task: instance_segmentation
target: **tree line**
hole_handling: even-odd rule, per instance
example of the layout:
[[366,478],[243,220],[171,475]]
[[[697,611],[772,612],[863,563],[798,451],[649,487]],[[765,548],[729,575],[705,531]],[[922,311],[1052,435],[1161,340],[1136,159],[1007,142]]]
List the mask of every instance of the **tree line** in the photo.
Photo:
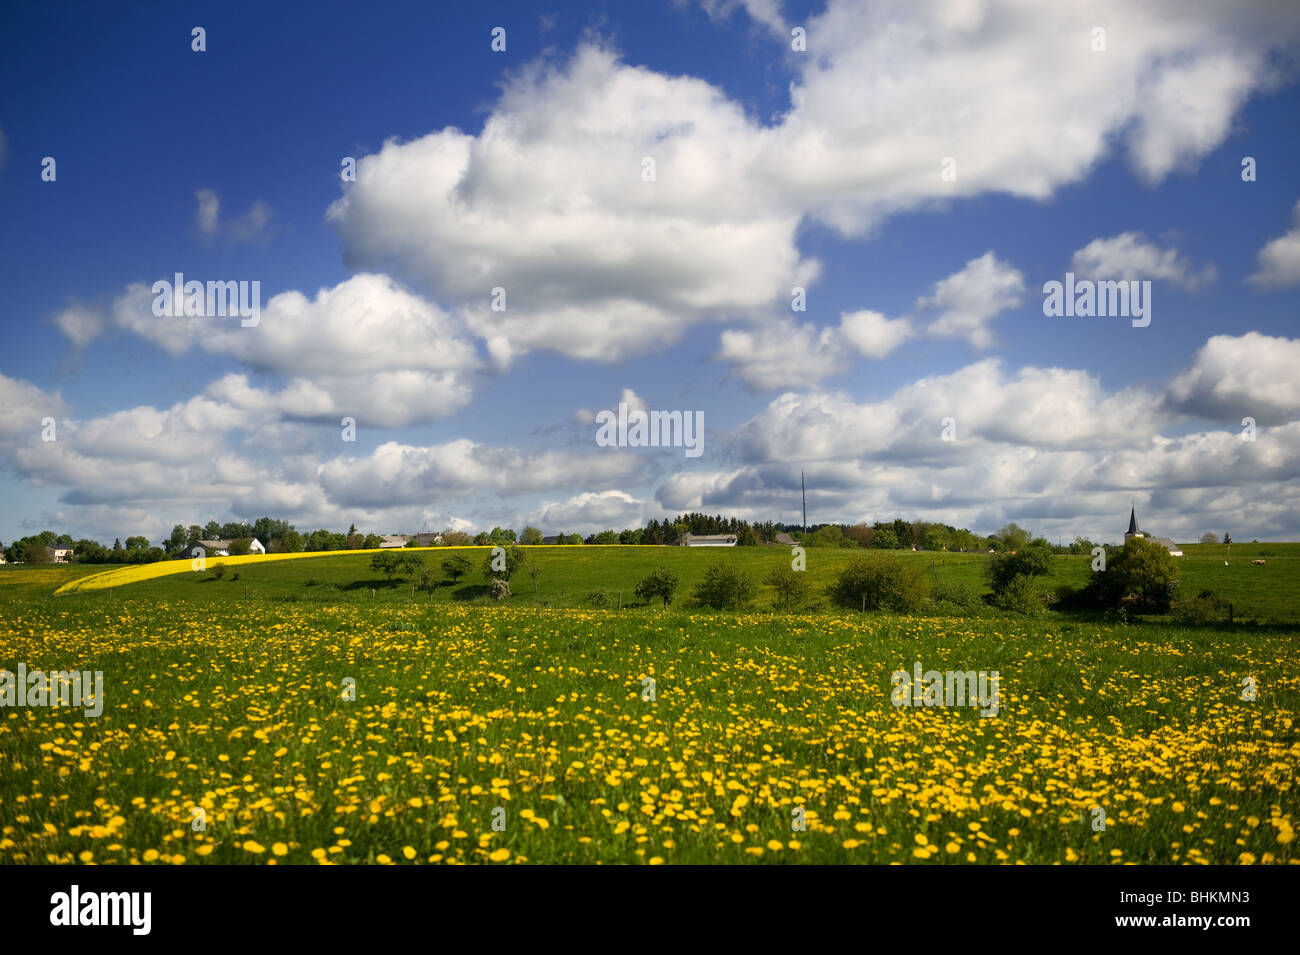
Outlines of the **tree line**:
[[[870,523],[824,523],[812,525],[805,533],[799,525],[776,522],[750,522],[739,518],[690,512],[666,520],[650,519],[644,526],[582,535],[562,532],[549,536],[530,524],[520,532],[499,526],[475,534],[449,529],[440,534],[440,546],[566,544],[675,545],[686,535],[735,534],[738,547],[776,543],[779,533],[806,547],[970,552],[991,550],[998,553],[1018,550],[1034,542],[1052,553],[1089,554],[1096,544],[1079,536],[1067,545],[1054,545],[1011,522],[990,536],[946,524],[898,518]],[[320,552],[379,548],[382,538],[374,533],[361,534],[353,523],[345,533],[321,529],[301,533],[289,522],[264,516],[251,523],[239,522],[175,525],[168,538],[155,545],[140,535],[115,540],[112,546],[47,530],[0,548],[11,562],[49,563],[47,547],[70,548],[77,563],[142,563],[187,557],[200,540],[231,539],[231,554],[244,553],[253,539],[259,540],[269,553]],[[413,536],[406,546],[417,546]]]

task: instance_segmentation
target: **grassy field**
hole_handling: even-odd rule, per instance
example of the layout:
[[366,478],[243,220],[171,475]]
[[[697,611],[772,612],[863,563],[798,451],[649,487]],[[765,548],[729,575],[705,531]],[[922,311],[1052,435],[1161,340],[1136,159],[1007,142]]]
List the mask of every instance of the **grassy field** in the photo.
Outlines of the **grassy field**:
[[[114,588],[115,599],[169,598],[246,599],[401,602],[412,598],[409,587],[369,570],[370,551],[341,554],[295,555],[281,562],[255,556],[211,560],[227,565],[220,579],[210,570],[192,572],[189,560],[118,569],[71,568],[64,584],[80,579],[83,587],[96,586],[98,574],[120,574],[125,581],[138,572],[167,575]],[[784,548],[731,548],[721,553],[712,549],[585,545],[529,547],[530,560],[540,570],[536,578],[521,573],[511,582],[518,602],[544,606],[585,608],[590,592],[604,589],[615,604],[636,602],[633,592],[637,581],[661,563],[669,563],[682,580],[682,597],[687,597],[712,560],[738,559],[760,582],[775,566],[788,565],[790,553]],[[1192,596],[1208,589],[1233,602],[1236,619],[1300,623],[1300,544],[1233,544],[1227,566],[1224,545],[1189,545],[1179,563],[1182,591]],[[977,594],[985,592],[986,554],[899,552],[925,570],[932,583],[962,584]],[[488,603],[480,567],[490,547],[412,549],[435,570],[448,555],[462,552],[476,567],[469,576],[418,598],[437,603]],[[807,575],[813,593],[808,610],[826,609],[822,591],[842,567],[862,551],[807,549]],[[1065,585],[1081,587],[1090,579],[1090,557],[1056,557],[1053,575],[1039,579],[1035,584],[1043,594]],[[87,589],[70,594],[83,599],[105,599],[105,591]],[[769,587],[762,585],[756,606],[771,605]],[[1264,566],[1252,565],[1251,560],[1263,556]],[[8,573],[31,572],[16,567]],[[7,570],[0,567],[0,582]]]
[[[69,707],[0,709],[0,863],[532,862],[1295,863],[1300,667],[1294,627],[1183,628],[1144,621],[1128,624],[1034,618],[900,616],[836,612],[719,614],[627,606],[634,580],[660,562],[670,562],[688,588],[715,554],[680,549],[571,547],[541,549],[536,594],[525,575],[505,606],[483,606],[478,579],[417,596],[371,579],[365,555],[316,557],[165,577],[115,589],[52,596],[59,586],[98,567],[0,569],[1,668],[102,670],[105,702],[97,719]],[[986,719],[973,707],[894,706],[892,672],[925,669],[999,672],[1000,710]],[[1223,594],[1266,573],[1274,591],[1294,587],[1294,554],[1239,568],[1239,544],[1227,570],[1211,587]],[[923,555],[941,579],[979,585],[983,560],[974,555]],[[808,574],[826,580],[850,553],[809,551]],[[623,610],[580,609],[589,589],[624,590]],[[1223,558],[1211,553],[1183,561],[1186,578],[1212,574]],[[1058,580],[1083,582],[1086,559],[1060,559]],[[779,550],[740,555],[760,566],[789,559]],[[1254,680],[1255,699],[1242,699],[1245,679]]]

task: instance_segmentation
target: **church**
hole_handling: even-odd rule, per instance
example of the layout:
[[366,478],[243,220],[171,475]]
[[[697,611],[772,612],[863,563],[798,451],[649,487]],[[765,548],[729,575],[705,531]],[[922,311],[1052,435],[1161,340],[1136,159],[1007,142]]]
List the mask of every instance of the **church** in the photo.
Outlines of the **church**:
[[1139,530],[1134,509],[1131,509],[1130,520],[1128,530],[1124,536],[1125,543],[1134,538],[1145,538],[1166,548],[1173,557],[1183,557],[1183,551],[1174,541],[1168,538],[1150,536]]

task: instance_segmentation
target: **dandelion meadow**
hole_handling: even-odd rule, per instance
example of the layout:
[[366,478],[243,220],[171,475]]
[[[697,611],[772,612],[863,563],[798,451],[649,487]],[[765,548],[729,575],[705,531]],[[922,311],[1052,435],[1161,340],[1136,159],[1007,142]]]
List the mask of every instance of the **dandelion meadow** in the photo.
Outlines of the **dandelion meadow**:
[[[53,590],[85,569],[62,568],[1,575],[4,668],[99,670],[104,674],[104,707],[98,719],[70,707],[9,707],[0,712],[0,863],[306,864],[351,863],[1093,863],[1295,864],[1300,673],[1292,635],[1285,632],[1021,618],[910,616],[867,613],[732,613],[443,603],[417,599],[302,601],[118,591],[54,598]],[[1001,703],[995,718],[965,706],[895,706],[891,673],[925,669],[997,671]]]

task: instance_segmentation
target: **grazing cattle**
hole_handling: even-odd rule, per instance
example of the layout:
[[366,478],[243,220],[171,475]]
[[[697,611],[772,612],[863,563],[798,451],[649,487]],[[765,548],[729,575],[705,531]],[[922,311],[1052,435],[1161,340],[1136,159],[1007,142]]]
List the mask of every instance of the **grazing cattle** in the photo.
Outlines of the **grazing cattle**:
[[1262,559],[1255,559],[1251,561],[1253,565],[1264,565],[1266,560]]

